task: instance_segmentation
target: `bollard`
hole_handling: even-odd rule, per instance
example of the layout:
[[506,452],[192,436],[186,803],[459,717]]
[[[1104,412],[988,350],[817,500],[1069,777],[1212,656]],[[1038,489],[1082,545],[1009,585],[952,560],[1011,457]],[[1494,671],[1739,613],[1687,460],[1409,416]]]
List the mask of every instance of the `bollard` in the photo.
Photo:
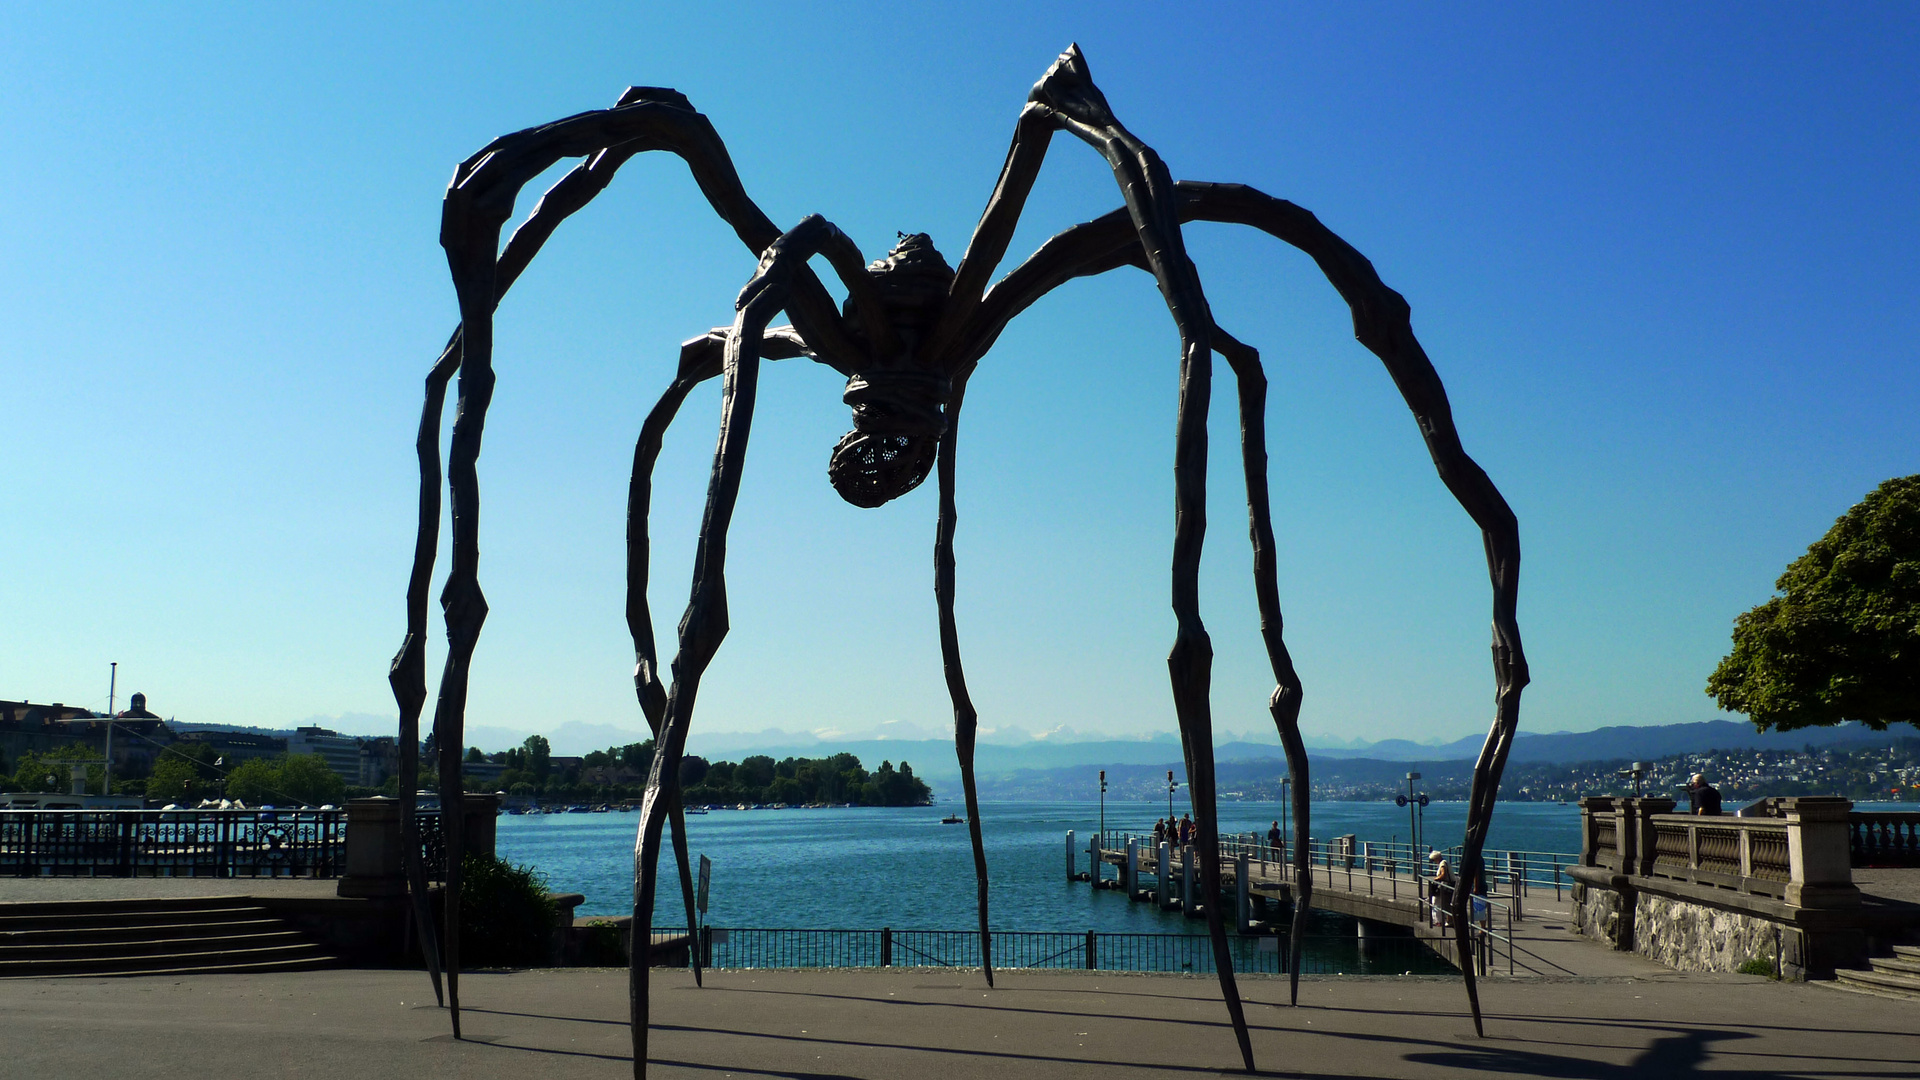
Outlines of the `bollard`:
[[1139,838],[1129,837],[1126,843],[1125,863],[1123,869],[1122,887],[1129,900],[1139,900],[1138,891],[1139,857]]
[[1171,847],[1169,842],[1163,841],[1158,845],[1156,870],[1157,874],[1156,888],[1158,905],[1163,911],[1171,906],[1170,885]]
[[[1071,883],[1076,880],[1077,874],[1074,845],[1075,830],[1066,830],[1066,880]],[[1093,865],[1096,869],[1098,865],[1097,859]]]
[[1194,871],[1195,856],[1193,846],[1187,845],[1182,848],[1181,879],[1183,913],[1190,918],[1195,916],[1196,910],[1194,899]]
[[1236,858],[1236,909],[1237,931],[1242,934],[1251,933],[1250,889],[1248,877],[1249,873],[1249,857],[1244,849]]

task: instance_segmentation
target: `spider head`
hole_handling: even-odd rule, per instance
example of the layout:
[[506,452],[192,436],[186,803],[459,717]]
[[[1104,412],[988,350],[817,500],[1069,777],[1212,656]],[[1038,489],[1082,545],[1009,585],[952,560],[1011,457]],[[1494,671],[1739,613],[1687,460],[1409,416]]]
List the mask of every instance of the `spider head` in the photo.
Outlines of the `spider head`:
[[879,369],[856,374],[849,380],[843,400],[852,407],[855,429],[842,438],[832,452],[828,471],[831,483],[845,501],[865,509],[879,506],[917,487],[930,471],[946,421],[942,411],[951,385],[945,377],[926,371]]

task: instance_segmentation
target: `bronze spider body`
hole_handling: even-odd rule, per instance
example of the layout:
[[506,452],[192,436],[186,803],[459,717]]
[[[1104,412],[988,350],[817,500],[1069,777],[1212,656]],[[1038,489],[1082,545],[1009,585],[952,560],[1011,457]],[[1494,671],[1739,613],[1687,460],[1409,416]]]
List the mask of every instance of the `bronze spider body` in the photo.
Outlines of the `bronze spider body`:
[[[487,609],[477,580],[477,458],[492,385],[493,308],[560,222],[599,193],[626,159],[652,149],[683,157],[710,203],[760,261],[737,301],[735,322],[683,344],[676,377],[645,420],[636,445],[629,494],[627,617],[635,648],[635,692],[657,740],[635,847],[635,928],[650,927],[660,844],[669,819],[690,925],[693,911],[677,774],[701,677],[728,629],[724,574],[726,542],[754,410],[759,361],[806,356],[845,375],[855,428],[835,447],[828,472],[837,492],[854,505],[877,506],[937,475],[936,584],[942,650],[972,844],[984,978],[993,982],[986,871],[973,769],[977,716],[967,693],[954,614],[954,460],[967,379],[1009,321],[1062,282],[1129,264],[1152,273],[1181,335],[1172,601],[1179,629],[1168,661],[1196,821],[1203,887],[1217,897],[1220,878],[1209,687],[1212,651],[1198,605],[1213,353],[1224,356],[1236,379],[1261,631],[1277,684],[1269,703],[1292,774],[1296,881],[1292,968],[1295,1001],[1301,933],[1310,902],[1308,765],[1298,725],[1302,688],[1283,640],[1266,478],[1265,380],[1258,354],[1215,324],[1180,234],[1183,221],[1203,220],[1251,225],[1310,255],[1352,308],[1357,339],[1383,360],[1415,417],[1442,479],[1483,532],[1494,596],[1495,719],[1475,771],[1460,876],[1475,880],[1527,673],[1515,616],[1519,554],[1517,521],[1497,489],[1461,447],[1441,381],[1412,333],[1406,301],[1382,283],[1366,259],[1299,207],[1243,186],[1174,181],[1157,155],[1115,119],[1077,47],[1068,48],[1030,93],[995,191],[956,270],[921,236],[907,236],[885,259],[868,266],[852,242],[821,216],[781,232],[748,198],[714,129],[677,91],[634,87],[611,109],[584,113],[496,139],[459,167],[445,197],[442,232],[463,321],[428,377],[419,441],[421,514],[408,602],[409,631],[389,675],[400,709],[403,816],[411,828],[419,717],[426,698],[423,648],[440,505],[438,439],[447,384],[457,370],[461,380],[448,462],[454,562],[441,598],[450,646],[433,719],[444,805],[458,799],[468,665]],[[716,375],[724,378],[719,438],[671,684],[662,681],[647,599],[651,474],[664,432],[692,387]],[[1091,145],[1111,164],[1126,206],[1063,232],[989,289],[1054,132],[1064,129]],[[1206,912],[1222,989],[1245,1065],[1254,1063],[1218,904]],[[585,159],[550,189],[502,250],[498,239],[521,187],[565,156]],[[635,1076],[645,1072],[648,988],[644,952],[636,947],[631,989]],[[448,913],[458,911],[460,815],[446,814]],[[824,255],[849,294],[838,309],[806,261]],[[455,1035],[459,1035],[457,937],[446,935],[446,970]],[[409,840],[416,915],[425,926],[424,871]],[[1464,890],[1453,899],[1460,954],[1468,956]],[[1478,1029],[1478,995],[1470,968],[1465,982]],[[783,309],[792,325],[768,326]]]

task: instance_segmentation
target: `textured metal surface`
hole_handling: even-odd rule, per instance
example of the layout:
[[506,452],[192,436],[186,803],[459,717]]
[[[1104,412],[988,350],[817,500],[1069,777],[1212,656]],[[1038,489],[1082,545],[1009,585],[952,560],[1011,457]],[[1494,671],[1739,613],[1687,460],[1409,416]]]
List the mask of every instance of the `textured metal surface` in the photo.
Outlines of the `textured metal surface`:
[[[1239,185],[1176,183],[1159,156],[1118,121],[1074,46],[1043,75],[1021,113],[1003,170],[963,258],[952,272],[924,236],[905,237],[888,257],[868,267],[849,238],[818,215],[783,233],[749,200],[715,131],[676,91],[630,88],[614,106],[498,138],[460,166],[446,196],[442,231],[463,322],[429,375],[418,446],[422,490],[406,638],[390,675],[401,710],[402,791],[412,790],[412,746],[426,694],[422,648],[440,508],[437,442],[447,383],[458,372],[459,387],[448,468],[454,560],[442,600],[449,650],[434,716],[443,798],[457,797],[468,666],[486,610],[477,575],[478,486],[474,469],[492,389],[492,316],[499,299],[562,220],[589,202],[634,153],[662,149],[683,157],[710,203],[760,262],[737,302],[735,323],[684,343],[675,377],[645,421],[636,444],[629,492],[627,617],[635,649],[634,690],[657,740],[635,850],[635,925],[651,925],[660,842],[670,822],[690,924],[693,911],[677,776],[700,680],[727,632],[725,548],[750,432],[760,361],[805,356],[846,374],[855,427],[832,455],[831,480],[848,502],[875,506],[914,488],[932,468],[939,491],[934,570],[943,659],[976,872],[979,967],[993,983],[987,871],[973,767],[978,717],[967,691],[954,612],[955,458],[967,380],[1009,321],[1065,280],[1131,265],[1153,274],[1180,336],[1172,600],[1178,628],[1168,663],[1197,828],[1203,888],[1218,896],[1221,878],[1209,690],[1213,650],[1198,607],[1213,353],[1223,356],[1235,376],[1258,608],[1276,687],[1269,703],[1291,772],[1298,894],[1291,973],[1310,901],[1308,764],[1298,725],[1303,688],[1282,636],[1265,448],[1265,377],[1258,353],[1215,324],[1180,232],[1186,220],[1247,224],[1307,252],[1352,309],[1357,339],[1383,361],[1416,421],[1442,480],[1483,532],[1494,596],[1495,719],[1474,772],[1461,874],[1477,878],[1495,797],[1516,727],[1527,670],[1515,616],[1519,554],[1517,521],[1497,489],[1461,446],[1441,381],[1412,332],[1406,301],[1382,283],[1367,260],[1302,208]],[[651,477],[663,435],[693,386],[722,376],[722,415],[688,605],[679,626],[670,681],[662,678],[648,600]],[[1058,235],[990,289],[1056,130],[1091,145],[1111,166],[1125,206]],[[1255,1067],[1221,912],[1206,905],[1213,965],[1245,1065]],[[498,238],[522,186],[565,156],[585,159],[550,190],[501,252]],[[648,1004],[646,969],[634,968],[630,983],[635,1075],[645,1072]],[[448,1003],[459,1034],[457,940],[450,927],[444,942]],[[823,255],[849,293],[839,310],[805,261]],[[446,835],[448,912],[458,910],[458,824]],[[1464,978],[1478,1029],[1478,992],[1470,970]],[[793,325],[768,328],[781,310]]]

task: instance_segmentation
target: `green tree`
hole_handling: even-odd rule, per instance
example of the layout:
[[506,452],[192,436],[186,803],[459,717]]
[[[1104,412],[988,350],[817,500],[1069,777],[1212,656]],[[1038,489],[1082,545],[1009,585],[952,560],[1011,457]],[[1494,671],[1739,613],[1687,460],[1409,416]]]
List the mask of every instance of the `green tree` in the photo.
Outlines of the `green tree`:
[[252,758],[241,762],[228,773],[226,791],[227,796],[251,804],[270,803],[284,801],[278,793],[278,771],[268,759]]
[[35,752],[29,751],[21,756],[16,766],[10,787],[13,791],[33,793],[48,793],[65,791],[68,787],[68,765],[52,761]]
[[318,753],[298,755],[285,755],[277,761],[281,792],[303,803],[313,805],[336,803],[344,797],[346,783]]
[[1724,710],[1746,713],[1759,729],[1787,730],[1857,721],[1877,731],[1896,721],[1920,725],[1920,475],[1887,480],[1851,509],[1776,581],[1780,595],[1737,617],[1732,649],[1709,678],[1706,690]]
[[464,763],[470,764],[481,763],[485,763],[487,760],[486,754],[477,747],[469,747],[464,758]]
[[775,762],[771,757],[764,755],[755,755],[747,757],[737,764],[732,775],[734,784],[756,792],[770,786],[775,774]]
[[286,755],[273,759],[251,759],[240,764],[228,775],[227,796],[252,804],[278,804],[297,803],[314,805],[337,801],[344,795],[345,783],[318,754]]
[[523,745],[528,763],[527,767],[533,774],[537,782],[547,778],[551,768],[551,748],[547,739],[538,735],[528,736]]
[[194,761],[164,753],[155,763],[147,783],[146,796],[164,803],[184,803],[209,793],[211,789],[200,790],[204,784]]

